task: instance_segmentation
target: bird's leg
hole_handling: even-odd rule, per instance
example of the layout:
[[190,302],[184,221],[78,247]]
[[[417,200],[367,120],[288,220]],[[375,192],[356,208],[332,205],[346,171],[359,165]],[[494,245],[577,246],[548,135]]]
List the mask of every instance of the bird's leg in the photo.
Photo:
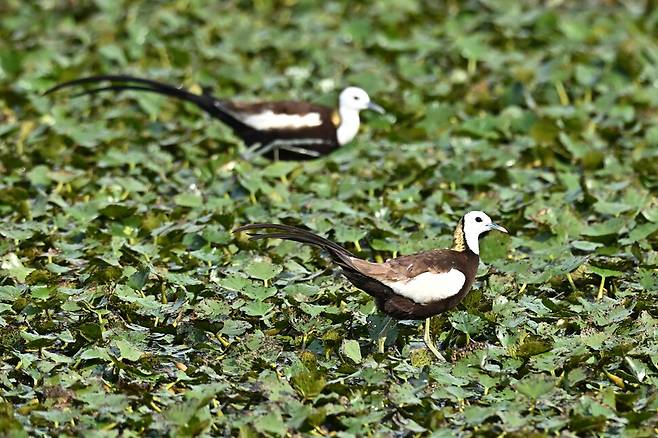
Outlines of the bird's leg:
[[388,327],[392,320],[391,316],[386,316],[384,325],[380,331],[377,336],[378,340],[378,349],[379,353],[384,353],[384,349],[387,336],[386,335],[386,331]]
[[285,144],[285,142],[281,140],[275,140],[268,143],[256,143],[248,148],[242,156],[245,160],[249,161],[257,157],[261,157],[266,154],[273,150],[276,152],[275,157],[278,161],[278,152],[282,144]]
[[431,316],[425,320],[424,341],[426,345],[433,354],[442,362],[446,362],[446,360],[436,347],[430,335],[430,326]]
[[310,156],[311,157],[316,158],[320,156],[321,155],[319,152],[299,147],[287,144],[284,144],[277,147],[277,150],[284,150],[302,155]]
[[280,144],[281,144],[280,140],[276,140],[269,143],[263,144],[257,143],[249,147],[243,156],[244,160],[250,161],[255,158],[262,156],[268,153],[273,150],[275,151],[275,155],[274,159],[278,161],[278,152],[281,147]]
[[314,158],[321,156],[321,153],[298,146],[294,144],[306,144],[313,143],[322,144],[325,142],[321,140],[314,141],[309,139],[303,139],[295,140],[296,139],[283,140],[279,139],[266,144],[257,143],[249,147],[243,155],[243,158],[248,161],[256,157],[264,155],[272,151],[275,151],[275,158],[278,159],[278,151],[283,150],[307,156]]
[[265,154],[271,150],[276,142],[276,141],[265,144],[258,142],[248,147],[246,151],[242,155],[245,160],[249,161],[254,158]]

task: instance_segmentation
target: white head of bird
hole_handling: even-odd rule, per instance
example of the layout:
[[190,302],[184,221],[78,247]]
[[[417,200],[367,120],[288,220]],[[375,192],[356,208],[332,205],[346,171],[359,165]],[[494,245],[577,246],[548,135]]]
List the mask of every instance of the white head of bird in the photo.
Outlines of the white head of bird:
[[363,110],[371,110],[382,114],[385,112],[382,107],[372,102],[366,91],[358,87],[351,86],[344,89],[339,96],[339,106],[338,110],[340,117],[340,123],[337,129],[337,138],[340,145],[348,144],[357,135],[360,124],[359,112]]
[[505,233],[509,232],[505,228],[493,222],[491,218],[488,215],[481,211],[471,211],[463,216],[463,231],[467,246],[472,252],[479,255],[479,239],[480,235],[491,230],[497,230]]

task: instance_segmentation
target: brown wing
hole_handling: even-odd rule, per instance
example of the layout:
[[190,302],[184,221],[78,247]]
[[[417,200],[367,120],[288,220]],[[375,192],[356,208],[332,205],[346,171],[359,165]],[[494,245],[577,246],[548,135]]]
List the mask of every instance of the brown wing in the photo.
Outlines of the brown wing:
[[388,260],[384,263],[373,263],[358,259],[351,259],[353,265],[361,272],[382,284],[399,281],[409,280],[425,272],[441,273],[450,271],[453,267],[464,273],[466,280],[459,293],[444,299],[422,304],[395,293],[390,293],[377,300],[378,307],[387,314],[398,319],[423,319],[455,307],[463,298],[471,287],[477,271],[478,263],[478,256],[470,251],[435,250]]
[[383,263],[374,263],[359,259],[353,259],[354,265],[362,272],[380,281],[389,282],[409,279],[426,272],[440,273],[450,271],[456,264],[459,261],[461,253],[453,250],[434,250],[406,256],[402,256],[392,259],[390,259]]
[[[391,295],[387,300],[382,303],[381,310],[387,314],[399,319],[414,319],[416,318],[415,314],[422,310],[423,306],[418,304],[407,298],[397,295]],[[422,319],[423,317],[418,318]]]
[[[330,108],[305,102],[288,102],[238,103],[227,104],[232,106],[228,110],[232,115],[251,127],[251,131],[242,136],[243,140],[249,145],[260,143],[266,145],[276,141],[278,148],[276,157],[283,160],[292,159],[308,159],[327,154],[340,146],[337,141],[334,111]],[[300,154],[297,150],[311,151],[307,154]]]

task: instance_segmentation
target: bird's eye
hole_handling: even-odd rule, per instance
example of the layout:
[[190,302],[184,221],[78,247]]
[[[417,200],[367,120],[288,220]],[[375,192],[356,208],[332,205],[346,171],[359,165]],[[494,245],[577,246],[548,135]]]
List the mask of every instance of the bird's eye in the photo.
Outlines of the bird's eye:
[[483,221],[482,217],[477,217],[476,216],[475,221],[479,223]]
[[359,100],[359,97],[357,96],[353,96],[354,101],[355,100]]

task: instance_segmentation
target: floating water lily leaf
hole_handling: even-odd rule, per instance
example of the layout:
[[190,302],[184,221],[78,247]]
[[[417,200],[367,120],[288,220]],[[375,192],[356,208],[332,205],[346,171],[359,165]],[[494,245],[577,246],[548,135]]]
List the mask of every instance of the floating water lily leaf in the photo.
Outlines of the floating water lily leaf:
[[232,275],[224,278],[218,279],[218,284],[227,289],[235,291],[239,291],[243,289],[250,284],[250,280],[236,275]]
[[257,279],[266,281],[271,279],[277,275],[282,271],[282,267],[279,265],[274,265],[268,262],[254,262],[245,267],[245,272],[252,277]]
[[484,328],[486,324],[480,317],[468,313],[463,311],[458,311],[452,313],[449,318],[451,323],[455,329],[459,330],[466,334],[470,335],[474,335]]
[[57,353],[53,353],[48,351],[44,349],[43,348],[41,352],[44,357],[44,358],[48,359],[57,363],[61,363],[68,364],[73,363],[73,359],[67,356],[62,355]]
[[136,290],[140,290],[144,288],[148,279],[150,273],[150,269],[146,268],[142,269],[137,271],[131,275],[127,283],[126,282],[127,286],[131,288]]
[[283,290],[286,294],[294,298],[296,301],[301,302],[312,299],[312,298],[317,296],[320,292],[319,288],[311,284],[303,283],[294,283],[286,286]]
[[13,278],[20,283],[24,283],[28,275],[36,269],[30,268],[23,265],[23,264],[15,253],[9,253],[1,259],[0,267],[6,274]]
[[197,306],[198,312],[208,318],[212,320],[218,318],[223,319],[224,316],[229,315],[231,310],[229,306],[225,302],[221,301],[213,300],[205,300]]
[[642,211],[642,215],[648,220],[654,223],[658,223],[658,206],[653,206],[653,207],[645,209]]
[[616,234],[624,227],[625,223],[624,219],[620,218],[614,218],[601,223],[593,224],[589,225],[583,229],[582,234],[588,236],[603,236]]
[[488,418],[492,416],[497,415],[496,409],[491,407],[469,406],[464,410],[464,417],[467,422],[472,425],[477,425],[482,423]]
[[658,223],[646,223],[640,225],[636,227],[629,233],[628,238],[621,239],[620,242],[622,245],[626,245],[640,241],[644,240],[658,231]]
[[294,389],[303,397],[307,399],[311,399],[314,398],[320,394],[324,388],[326,384],[324,377],[316,372],[313,372],[304,367],[299,371],[291,376],[291,383]]
[[598,266],[588,265],[587,268],[589,271],[601,277],[609,278],[610,277],[616,277],[623,276],[623,272],[615,270],[597,267]]
[[594,206],[595,210],[603,214],[618,215],[622,213],[633,209],[633,206],[625,203],[618,202],[614,202],[598,201]]
[[114,343],[115,347],[119,349],[119,359],[125,359],[131,361],[136,361],[140,359],[144,353],[130,342],[123,340],[116,340]]
[[194,193],[182,193],[174,196],[174,201],[176,204],[184,207],[195,208],[201,207],[203,204],[203,199],[200,194]]
[[4,286],[0,286],[0,301],[7,301],[14,302],[23,292],[26,288],[23,286],[20,287],[16,286],[2,285]]
[[227,336],[239,336],[246,332],[252,325],[246,321],[232,320],[228,320],[224,322],[224,325],[221,330],[221,333]]
[[280,178],[285,176],[292,172],[298,165],[294,162],[279,161],[271,164],[262,170],[262,175],[276,178]]
[[520,393],[533,400],[536,400],[550,392],[554,388],[555,384],[554,380],[546,377],[538,376],[536,377],[529,377],[520,381],[516,384],[516,388]]
[[643,382],[649,372],[647,366],[641,361],[628,356],[627,355],[624,359],[629,366],[638,382]]
[[196,279],[191,275],[186,273],[176,272],[167,272],[162,274],[165,279],[171,283],[174,284],[183,286],[200,284],[200,280]]
[[119,204],[110,204],[100,209],[99,212],[103,215],[115,220],[127,217],[132,215],[136,211],[136,207],[132,206],[128,206]]
[[575,249],[583,251],[590,252],[595,250],[605,245],[595,242],[579,240],[576,240],[571,242],[571,246]]
[[281,436],[287,432],[287,427],[281,416],[280,412],[272,412],[254,419],[254,426],[257,431],[261,433],[269,433]]
[[355,340],[344,339],[341,345],[341,352],[355,363],[359,363],[362,361],[361,350],[359,343]]
[[252,299],[262,301],[273,296],[277,293],[277,289],[273,287],[266,287],[259,285],[252,284],[245,287],[242,292],[247,296]]
[[390,390],[390,397],[393,402],[400,406],[418,405],[423,402],[421,401],[416,394],[417,390],[412,386],[408,383],[404,383],[400,385],[393,385]]
[[418,123],[418,127],[424,129],[427,135],[430,136],[434,135],[438,131],[447,128],[450,124],[450,119],[455,115],[455,109],[450,104],[437,102],[432,102],[426,109],[424,118]]
[[257,316],[261,317],[266,315],[273,310],[273,305],[259,301],[254,301],[249,303],[242,307],[243,311],[250,316]]
[[335,229],[335,239],[339,242],[356,242],[365,237],[367,231],[352,228],[338,225]]

